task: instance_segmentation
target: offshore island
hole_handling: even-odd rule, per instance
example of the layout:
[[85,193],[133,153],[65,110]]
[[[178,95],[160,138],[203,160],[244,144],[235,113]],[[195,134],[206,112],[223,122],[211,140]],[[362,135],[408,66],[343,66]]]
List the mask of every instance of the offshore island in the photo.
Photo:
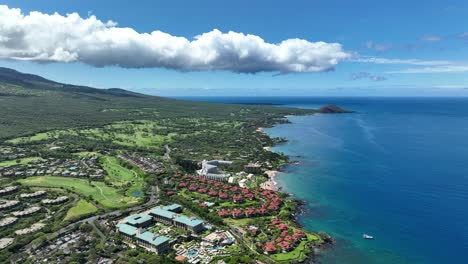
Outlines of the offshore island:
[[35,75],[21,73],[11,69],[0,68],[0,102],[2,106],[0,138],[0,262],[46,263],[290,263],[313,262],[317,250],[333,243],[333,238],[316,230],[303,230],[294,217],[299,212],[301,202],[278,190],[274,178],[281,166],[289,162],[288,156],[270,151],[270,147],[285,140],[280,138],[271,138],[263,132],[263,128],[287,122],[286,116],[320,113],[342,113],[349,112],[336,106],[327,106],[318,110],[298,109],[264,105],[228,105],[175,100],[135,93],[119,89],[97,89],[54,82]]

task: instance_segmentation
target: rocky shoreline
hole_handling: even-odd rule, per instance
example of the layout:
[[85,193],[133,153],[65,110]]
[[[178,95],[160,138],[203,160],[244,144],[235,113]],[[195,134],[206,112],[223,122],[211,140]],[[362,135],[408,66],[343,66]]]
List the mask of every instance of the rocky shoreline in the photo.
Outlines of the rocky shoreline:
[[[302,263],[311,264],[315,264],[320,263],[318,259],[321,251],[331,248],[335,245],[336,241],[333,237],[329,235],[324,232],[319,232],[318,235],[323,239],[324,243],[317,245],[310,245],[310,249],[311,253],[307,257]],[[282,192],[281,187],[278,187],[278,183],[275,181],[275,177],[282,172],[285,166],[292,165],[300,165],[301,161],[289,160],[292,156],[288,156],[288,161],[280,166],[277,170],[268,171],[264,172],[268,175],[268,181],[266,182],[268,186],[273,186],[272,190]],[[303,228],[303,225],[299,222],[299,217],[305,213],[305,207],[308,203],[305,201],[300,199],[294,198],[293,194],[289,193],[285,193],[292,199],[296,202],[295,209],[291,216],[291,220],[296,227]],[[350,113],[351,111],[344,110],[338,109],[343,111],[332,112],[325,111],[322,113]],[[264,147],[264,151],[271,151],[272,146]],[[258,128],[257,132],[265,133],[264,128]],[[334,105],[331,109],[336,110]],[[283,143],[288,140],[284,139]]]

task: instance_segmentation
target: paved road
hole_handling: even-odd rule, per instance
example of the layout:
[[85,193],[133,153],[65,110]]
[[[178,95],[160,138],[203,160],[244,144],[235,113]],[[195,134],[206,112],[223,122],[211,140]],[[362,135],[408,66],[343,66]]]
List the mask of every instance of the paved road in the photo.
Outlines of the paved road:
[[170,159],[170,154],[171,150],[168,145],[165,145],[164,147],[166,151],[165,152],[164,156],[164,160],[169,161],[170,161],[171,157]]

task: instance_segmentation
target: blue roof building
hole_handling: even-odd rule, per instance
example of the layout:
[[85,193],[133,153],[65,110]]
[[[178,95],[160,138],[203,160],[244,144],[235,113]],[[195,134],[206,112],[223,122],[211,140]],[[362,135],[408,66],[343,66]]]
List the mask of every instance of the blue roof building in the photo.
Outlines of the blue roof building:
[[181,215],[174,219],[174,224],[178,227],[195,232],[199,232],[203,230],[203,224],[204,222],[198,219]]
[[177,214],[173,212],[165,210],[159,207],[154,207],[156,208],[151,209],[149,214],[153,216],[156,220],[170,224],[171,224],[173,219],[177,217]]
[[146,232],[139,234],[136,235],[137,242],[142,246],[146,248],[159,254],[160,253],[167,251],[169,247],[169,243],[170,239],[168,237],[164,236],[159,236],[151,232],[147,231]]
[[133,237],[137,234],[138,230],[138,228],[127,224],[125,223],[120,223],[122,224],[118,224],[117,226],[119,233],[126,237],[131,239]]
[[174,204],[176,203],[170,205],[164,206],[162,208],[163,210],[172,211],[170,212],[178,213],[182,212],[182,206],[178,204]]
[[166,209],[175,210],[182,206],[175,204],[172,205],[163,207],[156,207],[150,210],[149,214],[153,216],[155,220],[174,225],[177,227],[195,232],[199,232],[203,230],[203,221],[195,218],[190,218],[186,216],[180,215],[170,211]]
[[149,225],[152,221],[152,219],[150,215],[144,213],[140,213],[138,214],[134,214],[129,216],[124,219],[124,223],[137,227],[144,227]]

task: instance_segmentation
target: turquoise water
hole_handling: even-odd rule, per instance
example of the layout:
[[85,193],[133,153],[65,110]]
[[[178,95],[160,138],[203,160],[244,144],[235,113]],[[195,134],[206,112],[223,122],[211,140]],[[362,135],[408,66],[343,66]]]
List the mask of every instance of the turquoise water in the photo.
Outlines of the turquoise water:
[[141,192],[139,190],[135,190],[133,191],[132,191],[131,195],[134,197],[138,197],[138,198],[143,196]]
[[[212,98],[192,98],[190,99],[234,103],[267,103],[287,105],[293,107],[313,108],[332,103],[357,111],[355,114],[298,116],[290,117],[291,124],[283,124],[266,130],[270,135],[288,138],[288,142],[272,149],[290,155],[292,160],[299,160],[301,165],[289,165],[278,178],[279,183],[286,191],[307,202],[304,213],[299,219],[306,229],[314,231],[325,231],[337,238],[337,245],[321,257],[322,263],[468,263],[468,98],[277,98],[273,97],[257,98]],[[363,232],[375,236],[375,240],[362,240]]]
[[[307,229],[316,231],[323,230],[337,238],[337,246],[322,256],[323,263],[468,263],[468,99],[346,99],[344,100],[328,99],[313,99],[309,104],[302,102],[291,107],[312,107],[322,103],[336,103],[359,112],[354,114],[300,116],[290,117],[291,124],[279,125],[266,131],[271,135],[288,138],[288,142],[272,149],[292,156],[292,160],[299,160],[301,165],[289,165],[277,180],[286,191],[307,202],[306,211],[299,220]],[[375,236],[375,240],[362,240],[363,232]]]

